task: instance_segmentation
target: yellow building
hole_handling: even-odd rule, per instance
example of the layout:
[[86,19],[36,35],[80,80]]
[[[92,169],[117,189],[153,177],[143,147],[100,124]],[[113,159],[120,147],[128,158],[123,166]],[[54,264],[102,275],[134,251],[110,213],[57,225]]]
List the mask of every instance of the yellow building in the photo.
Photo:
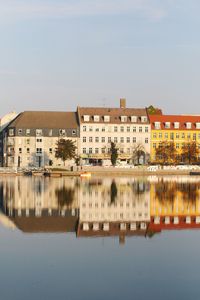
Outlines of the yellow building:
[[161,115],[150,115],[149,117],[151,125],[151,148],[150,152],[151,156],[151,161],[153,162],[157,161],[156,150],[159,146],[164,148],[167,142],[173,142],[174,146],[176,150],[176,155],[182,156],[183,150],[187,145],[191,145],[196,146],[196,154],[198,154],[198,149],[200,149],[200,116],[191,116]]

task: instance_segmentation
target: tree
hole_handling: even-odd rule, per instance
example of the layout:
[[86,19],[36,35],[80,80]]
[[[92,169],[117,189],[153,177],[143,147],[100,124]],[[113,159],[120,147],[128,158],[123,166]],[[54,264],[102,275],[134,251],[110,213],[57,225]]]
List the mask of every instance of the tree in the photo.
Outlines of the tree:
[[140,158],[143,157],[144,162],[145,160],[145,150],[143,145],[142,144],[138,144],[134,147],[133,151],[132,156],[133,163],[135,163],[139,165],[140,163]]
[[182,148],[182,152],[181,154],[183,162],[186,163],[190,164],[199,162],[199,154],[200,152],[197,144],[196,141],[192,141],[192,142],[185,143]]
[[57,142],[57,149],[56,147],[55,157],[58,158],[62,159],[65,165],[65,161],[68,160],[75,159],[76,157],[76,147],[73,141],[68,139],[69,140],[61,139]]
[[66,206],[67,207],[71,207],[72,204],[74,200],[74,196],[75,192],[74,189],[70,188],[63,187],[61,188],[56,190],[55,193],[57,197],[58,203],[58,204],[61,209]]
[[115,166],[118,158],[118,148],[117,150],[116,146],[114,142],[111,142],[111,146],[110,150],[111,154],[111,162],[113,166]]
[[173,142],[164,141],[160,142],[158,147],[155,150],[155,160],[157,163],[164,164],[176,164],[177,162],[177,150],[176,150],[174,142]]
[[115,202],[118,192],[117,186],[115,180],[113,180],[111,184],[111,191],[110,196],[111,194],[111,204],[113,204]]

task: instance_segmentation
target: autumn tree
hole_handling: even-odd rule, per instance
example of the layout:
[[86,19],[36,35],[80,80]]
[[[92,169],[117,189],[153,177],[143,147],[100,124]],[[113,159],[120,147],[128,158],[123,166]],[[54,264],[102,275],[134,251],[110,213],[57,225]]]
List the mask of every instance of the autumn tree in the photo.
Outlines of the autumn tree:
[[176,164],[177,162],[177,150],[176,150],[174,142],[173,142],[164,141],[160,142],[158,146],[155,150],[155,159],[157,163],[164,164]]
[[186,163],[190,164],[199,162],[199,156],[200,152],[197,144],[196,141],[191,141],[193,142],[188,142],[184,144],[182,148],[182,152],[181,154],[183,162]]
[[65,140],[66,139],[60,139],[59,141],[58,139],[55,155],[56,158],[60,158],[64,163],[65,165],[65,161],[68,160],[75,159],[76,157],[76,147],[73,141],[69,139]]
[[145,149],[143,145],[142,144],[138,144],[133,148],[132,157],[133,163],[135,163],[139,165],[140,163],[140,158],[143,157],[144,162],[145,160]]

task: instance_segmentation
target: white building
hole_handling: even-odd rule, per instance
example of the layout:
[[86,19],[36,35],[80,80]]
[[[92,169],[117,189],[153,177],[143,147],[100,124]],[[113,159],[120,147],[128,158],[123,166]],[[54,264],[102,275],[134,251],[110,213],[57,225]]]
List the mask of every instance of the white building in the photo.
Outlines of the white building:
[[119,156],[119,160],[128,162],[133,159],[133,153],[135,153],[139,148],[143,154],[138,159],[134,158],[134,160],[138,160],[138,163],[142,164],[148,161],[150,150],[150,127],[147,110],[145,109],[126,108],[126,103],[125,99],[120,99],[120,108],[99,108],[91,107],[93,108],[79,107],[77,110],[80,128],[80,154],[82,158],[83,164],[103,164],[110,159],[110,153],[111,141],[115,144],[118,149]]

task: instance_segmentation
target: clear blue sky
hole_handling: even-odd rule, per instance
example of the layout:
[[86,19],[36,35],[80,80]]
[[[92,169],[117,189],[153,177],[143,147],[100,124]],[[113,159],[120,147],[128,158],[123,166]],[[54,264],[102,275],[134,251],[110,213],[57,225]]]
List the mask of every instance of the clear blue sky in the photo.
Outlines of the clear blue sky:
[[0,0],[0,116],[10,111],[37,110],[74,110],[77,105],[100,106],[119,106],[119,97],[126,97],[128,106],[146,106],[152,104],[163,108],[166,113],[187,113],[200,114],[200,16],[200,0],[194,0],[29,0]]

